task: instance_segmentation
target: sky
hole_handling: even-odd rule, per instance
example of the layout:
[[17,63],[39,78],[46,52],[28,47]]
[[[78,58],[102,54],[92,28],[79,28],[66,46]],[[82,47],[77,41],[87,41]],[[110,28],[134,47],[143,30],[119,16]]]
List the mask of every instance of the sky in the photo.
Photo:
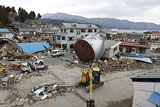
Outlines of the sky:
[[28,11],[34,11],[37,13],[43,14],[48,13],[55,13],[59,12],[66,13],[74,15],[78,15],[83,16],[89,18],[101,17],[104,18],[112,18],[128,20],[136,22],[152,22],[158,24],[160,24],[160,0],[0,0],[0,5],[10,6],[14,6],[17,10],[20,6],[21,7]]

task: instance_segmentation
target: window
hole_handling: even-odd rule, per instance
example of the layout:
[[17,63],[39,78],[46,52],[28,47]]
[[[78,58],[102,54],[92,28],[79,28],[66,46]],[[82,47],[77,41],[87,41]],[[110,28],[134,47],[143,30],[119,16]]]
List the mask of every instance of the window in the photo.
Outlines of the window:
[[80,31],[78,29],[77,34],[78,35],[80,35]]
[[64,32],[66,32],[66,29],[64,29]]
[[96,32],[97,32],[97,29],[93,30]]
[[82,33],[86,32],[86,29],[81,29],[81,32],[84,32]]
[[92,32],[92,29],[88,29],[88,32]]
[[74,39],[74,37],[68,37],[68,41],[73,41]]
[[116,46],[113,50],[113,52],[116,52],[117,51],[117,47]]
[[60,37],[58,35],[57,39],[60,40]]
[[65,36],[62,36],[62,40],[65,40]]
[[70,29],[70,33],[74,33],[74,29]]
[[63,32],[63,29],[61,29],[61,32]]
[[2,37],[2,34],[0,34],[0,37]]

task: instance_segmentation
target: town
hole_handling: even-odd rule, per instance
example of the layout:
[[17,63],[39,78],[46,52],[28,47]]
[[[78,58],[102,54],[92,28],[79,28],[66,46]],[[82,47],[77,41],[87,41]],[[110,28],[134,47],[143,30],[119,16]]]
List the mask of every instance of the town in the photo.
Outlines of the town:
[[[1,16],[0,19],[0,77],[1,78],[0,85],[0,106],[3,107],[60,107],[132,107],[158,107],[160,99],[159,81],[160,75],[159,65],[160,63],[160,31],[156,30],[148,30],[140,33],[138,32],[119,32],[119,29],[109,29],[101,27],[99,25],[91,23],[65,22],[59,22],[59,24],[53,24],[42,19],[40,14],[35,16],[33,11],[30,12],[30,17],[23,20],[14,20],[14,17],[17,17],[15,10],[12,8],[7,8],[13,19],[6,25],[1,22]],[[18,11],[24,11],[22,8]]]

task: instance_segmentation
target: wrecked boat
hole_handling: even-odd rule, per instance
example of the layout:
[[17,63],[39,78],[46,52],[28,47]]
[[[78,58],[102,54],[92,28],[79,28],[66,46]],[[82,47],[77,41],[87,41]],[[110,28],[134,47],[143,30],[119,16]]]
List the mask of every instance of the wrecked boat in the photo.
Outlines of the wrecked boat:
[[119,58],[126,58],[133,59],[144,62],[148,63],[152,63],[152,61],[150,57],[149,56],[145,56],[136,54],[121,54],[121,57]]

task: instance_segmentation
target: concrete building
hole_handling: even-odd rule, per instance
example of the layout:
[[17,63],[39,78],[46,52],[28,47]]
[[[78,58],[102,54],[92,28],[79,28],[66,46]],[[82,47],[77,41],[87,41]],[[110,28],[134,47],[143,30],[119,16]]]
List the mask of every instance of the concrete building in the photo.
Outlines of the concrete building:
[[8,29],[0,28],[0,38],[13,39],[14,34],[10,31]]
[[71,23],[64,23],[60,26],[60,30],[56,35],[56,39],[55,37],[56,44],[60,47],[64,49],[68,49],[73,48],[77,40],[83,39],[85,37],[89,35],[95,34],[100,31],[99,30],[99,29],[96,25],[92,24],[87,24]]
[[19,30],[19,34],[21,37],[22,35],[24,39],[33,37],[34,35],[35,37],[37,32],[36,29],[28,28],[20,28]]
[[55,33],[53,32],[44,32],[40,33],[40,35],[41,39],[46,40],[50,42],[53,42],[54,41],[54,37]]
[[134,42],[121,42],[120,45],[120,52],[122,53],[137,54],[146,54],[146,55],[150,53],[150,49],[151,45],[149,43],[145,42],[138,42],[140,43]]
[[160,39],[160,32],[158,31],[153,31],[149,32],[144,32],[143,35],[143,39],[149,39],[147,40],[151,39],[153,40],[154,39]]
[[118,42],[114,40],[106,40],[106,46],[105,53],[104,54],[105,58],[111,58],[117,54],[119,53],[119,46],[121,42]]
[[160,70],[154,71],[145,73],[132,78],[131,77],[134,87],[134,95],[132,107],[160,107]]

